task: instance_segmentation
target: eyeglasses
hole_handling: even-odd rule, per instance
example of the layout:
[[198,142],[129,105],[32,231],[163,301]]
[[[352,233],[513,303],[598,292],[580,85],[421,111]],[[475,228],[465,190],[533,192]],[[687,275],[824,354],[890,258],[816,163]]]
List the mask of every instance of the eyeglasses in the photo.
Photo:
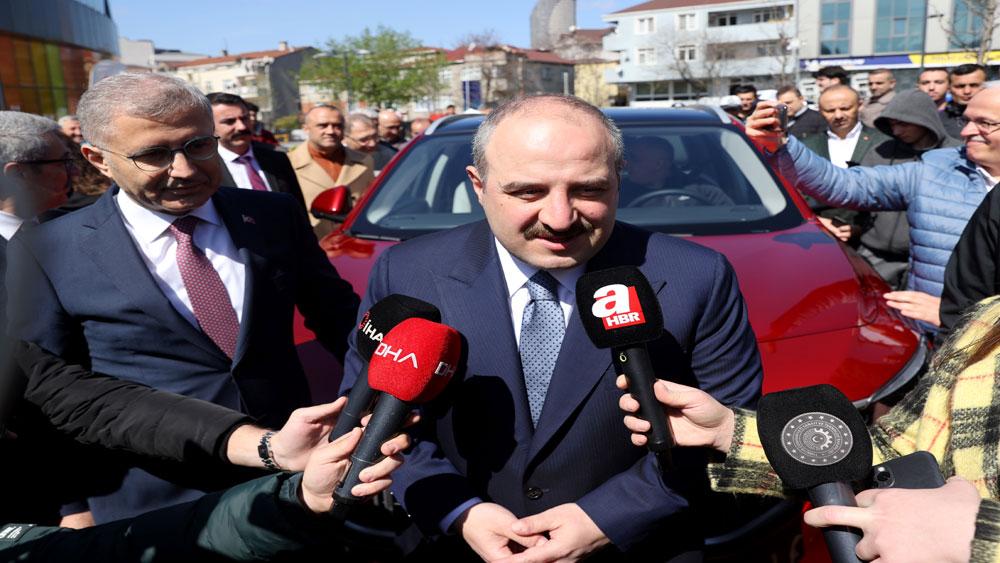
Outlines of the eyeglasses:
[[361,144],[371,143],[372,142],[377,141],[377,135],[372,134],[363,138],[357,138],[349,136],[346,136],[346,138],[358,143]]
[[990,134],[997,130],[1000,126],[1000,121],[996,122],[992,122],[983,120],[970,120],[970,123],[974,124],[983,134]]
[[58,159],[50,159],[26,161],[16,161],[20,164],[31,165],[42,165],[56,163],[62,163],[66,167],[67,171],[72,171],[77,169],[77,164],[73,156],[66,156]]
[[94,146],[99,149],[131,160],[138,169],[147,172],[154,172],[164,170],[172,165],[175,153],[183,152],[188,159],[199,161],[209,160],[218,154],[218,136],[203,136],[189,140],[180,149],[172,149],[165,147],[152,147],[141,150],[131,155],[127,155],[99,147]]

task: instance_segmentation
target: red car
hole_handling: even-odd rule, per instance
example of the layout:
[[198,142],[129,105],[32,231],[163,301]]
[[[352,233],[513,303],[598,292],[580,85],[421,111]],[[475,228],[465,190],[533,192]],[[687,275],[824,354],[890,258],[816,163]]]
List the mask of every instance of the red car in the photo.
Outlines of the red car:
[[[900,390],[920,372],[928,356],[928,347],[910,321],[886,306],[880,295],[890,290],[868,263],[825,231],[798,193],[766,165],[759,151],[728,115],[712,107],[679,109],[605,109],[625,135],[627,163],[623,173],[618,219],[651,230],[688,238],[724,253],[735,268],[759,345],[764,371],[764,392],[822,383],[835,385],[862,410]],[[343,227],[320,242],[341,275],[363,295],[370,268],[383,249],[402,240],[485,218],[464,168],[471,164],[471,139],[483,116],[457,115],[437,121],[398,153],[344,220]],[[800,507],[796,504],[763,502],[763,519],[746,521],[745,514],[728,523],[717,517],[725,508],[713,511],[712,523],[719,528],[709,547],[718,558],[726,554],[744,562],[756,551],[749,539],[760,542]]]

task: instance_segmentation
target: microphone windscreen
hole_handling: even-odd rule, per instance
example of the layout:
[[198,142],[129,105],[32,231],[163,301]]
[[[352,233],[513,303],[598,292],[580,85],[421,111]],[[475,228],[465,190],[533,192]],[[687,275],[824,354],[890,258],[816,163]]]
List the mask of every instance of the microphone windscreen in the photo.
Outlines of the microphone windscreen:
[[390,331],[377,347],[370,361],[368,375],[370,388],[388,393],[399,399],[407,402],[422,403],[434,398],[448,383],[456,368],[461,353],[461,340],[457,331],[445,325],[418,318],[412,318],[403,321]]
[[579,278],[576,288],[577,308],[587,334],[597,348],[614,348],[633,345],[654,340],[661,336],[663,329],[662,313],[654,291],[645,277],[635,266],[623,266],[615,268],[586,273]]
[[848,398],[833,386],[823,384],[771,393],[762,396],[758,405],[758,431],[765,454],[772,467],[787,486],[796,489],[805,489],[827,483],[852,481],[862,479],[871,471],[873,455],[870,435],[860,414]]
[[421,318],[440,323],[441,316],[437,307],[419,299],[399,294],[393,294],[386,297],[375,304],[364,315],[359,325],[357,334],[356,345],[359,353],[366,361],[370,360],[378,345],[387,333],[404,320],[410,318]]

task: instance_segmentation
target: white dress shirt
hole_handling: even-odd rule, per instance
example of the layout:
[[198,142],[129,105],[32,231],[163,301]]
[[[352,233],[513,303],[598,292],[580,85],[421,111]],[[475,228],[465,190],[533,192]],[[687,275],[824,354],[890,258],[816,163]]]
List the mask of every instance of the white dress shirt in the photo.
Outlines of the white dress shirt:
[[1,211],[0,212],[0,236],[7,240],[11,240],[20,227],[23,221],[22,217]]
[[986,169],[981,166],[977,165],[977,170],[983,177],[985,181],[988,192],[992,190],[996,185],[998,183],[998,179],[993,177]]
[[[522,319],[524,310],[530,301],[530,295],[525,283],[540,269],[526,263],[515,257],[494,238],[506,284],[508,292],[508,299],[516,342],[519,346]],[[584,272],[585,264],[569,269],[547,270],[558,281],[558,296],[564,315],[564,323],[568,324],[569,317],[576,305],[574,293],[577,281]]]
[[[150,210],[137,204],[124,190],[119,190],[115,199],[125,225],[143,260],[160,289],[177,311],[195,327],[199,327],[176,261],[177,241],[169,229],[170,225],[180,217]],[[211,199],[188,214],[202,219],[194,230],[193,243],[203,251],[218,273],[225,286],[238,319],[242,322],[246,274],[243,262]]]
[[[245,189],[253,189],[248,176],[246,165],[241,162],[237,161],[242,155],[237,154],[219,145],[218,149],[218,153],[228,169],[238,188]],[[251,162],[254,170],[268,188],[269,191],[273,191],[265,176],[261,170],[258,162],[255,156],[251,145],[246,153],[254,158]]]
[[862,123],[859,121],[843,140],[827,128],[828,148],[831,162],[835,165],[841,168],[847,168],[847,162],[851,160],[859,138],[862,127]]

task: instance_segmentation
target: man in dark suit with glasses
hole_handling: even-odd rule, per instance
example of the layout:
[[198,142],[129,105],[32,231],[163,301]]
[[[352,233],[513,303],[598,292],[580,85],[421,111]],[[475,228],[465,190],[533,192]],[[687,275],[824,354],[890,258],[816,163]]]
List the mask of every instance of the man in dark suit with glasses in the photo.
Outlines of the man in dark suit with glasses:
[[[122,74],[94,84],[81,99],[78,110],[87,144],[82,151],[91,164],[116,182],[93,206],[40,226],[29,240],[10,244],[11,334],[96,371],[219,404],[255,416],[264,426],[278,426],[295,408],[311,404],[310,392],[291,335],[293,312],[297,306],[321,343],[342,359],[360,302],[348,283],[341,279],[316,244],[300,205],[287,195],[219,187],[223,172],[210,102],[199,91],[179,79],[157,74]],[[130,468],[114,492],[89,498],[88,506],[98,524],[197,498],[213,486],[193,489],[173,475]]]

